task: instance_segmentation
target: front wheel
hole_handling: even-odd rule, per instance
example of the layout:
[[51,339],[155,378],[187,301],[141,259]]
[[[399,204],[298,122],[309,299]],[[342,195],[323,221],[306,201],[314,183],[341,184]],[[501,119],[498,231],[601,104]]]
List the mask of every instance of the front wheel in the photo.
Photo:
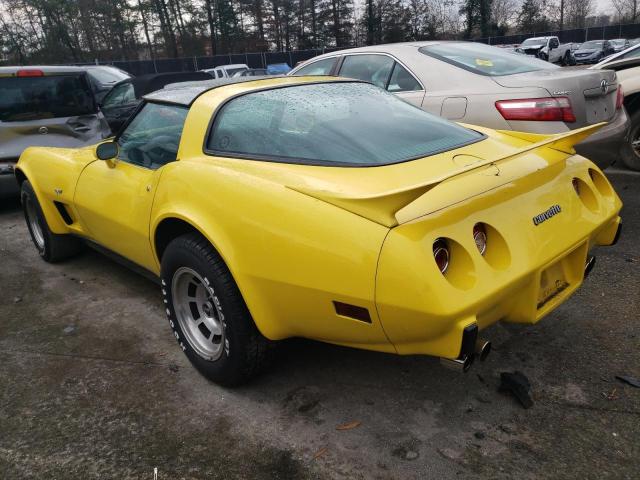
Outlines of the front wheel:
[[45,261],[53,263],[75,255],[81,250],[82,246],[80,240],[70,235],[64,234],[55,234],[50,230],[42,210],[35,193],[29,181],[25,180],[21,186],[21,202],[25,218],[31,238],[40,255]]
[[568,66],[572,66],[576,64],[575,60],[573,56],[569,50],[568,50],[563,57],[563,65]]
[[221,385],[231,386],[244,383],[265,369],[271,361],[273,344],[258,331],[239,290],[226,264],[205,238],[195,233],[176,238],[168,245],[162,257],[161,268],[162,291],[166,312],[175,337],[190,362],[206,377]]
[[544,61],[548,61],[548,56],[544,53],[542,52],[538,54],[538,58]]
[[640,171],[640,110],[639,110],[630,115],[630,121],[631,125],[628,140],[622,147],[621,152],[621,157],[624,164],[630,169],[636,171]]

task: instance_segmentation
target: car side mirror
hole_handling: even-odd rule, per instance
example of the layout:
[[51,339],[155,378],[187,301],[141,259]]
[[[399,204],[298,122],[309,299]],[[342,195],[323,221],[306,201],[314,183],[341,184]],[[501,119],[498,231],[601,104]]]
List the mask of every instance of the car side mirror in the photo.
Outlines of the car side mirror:
[[96,148],[96,157],[101,160],[109,160],[113,159],[117,156],[118,152],[118,146],[115,141],[111,140],[106,142],[100,143]]

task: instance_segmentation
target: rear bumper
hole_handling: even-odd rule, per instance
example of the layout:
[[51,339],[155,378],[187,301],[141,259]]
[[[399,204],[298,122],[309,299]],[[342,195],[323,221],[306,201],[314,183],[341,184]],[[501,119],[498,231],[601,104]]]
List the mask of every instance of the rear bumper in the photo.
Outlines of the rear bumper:
[[[508,189],[487,194],[394,228],[386,238],[380,258],[376,285],[376,304],[384,330],[399,354],[424,354],[453,359],[460,357],[464,330],[474,325],[481,330],[499,321],[532,324],[538,322],[568,298],[583,282],[588,264],[589,252],[594,245],[613,245],[620,233],[620,201],[605,177],[583,158],[575,155],[562,170],[541,171],[533,189],[529,190],[530,178],[511,182]],[[435,239],[447,239],[451,261],[445,275],[441,275],[433,259],[432,246]],[[483,222],[488,230],[488,249],[484,256],[479,254],[471,233],[476,222]],[[539,223],[535,222],[536,215],[555,204],[557,213]],[[572,184],[574,178],[580,179],[581,197],[577,196]]]
[[13,170],[14,164],[12,163],[0,163],[0,198],[4,198],[17,196],[19,193],[19,186]]
[[602,169],[608,167],[617,161],[620,155],[620,151],[628,136],[630,127],[630,121],[627,115],[626,111],[623,106],[618,112],[612,121],[600,130],[575,146],[576,151],[581,155],[596,163]]

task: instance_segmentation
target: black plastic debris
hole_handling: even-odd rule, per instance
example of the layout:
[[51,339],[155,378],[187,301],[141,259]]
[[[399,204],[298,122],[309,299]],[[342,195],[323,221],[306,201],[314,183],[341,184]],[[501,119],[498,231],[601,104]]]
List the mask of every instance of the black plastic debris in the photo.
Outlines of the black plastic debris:
[[522,405],[523,407],[527,409],[533,406],[533,401],[531,397],[531,385],[527,377],[521,372],[516,371],[512,372],[501,372],[501,381],[499,391],[504,392],[509,392],[515,396]]
[[617,375],[616,378],[617,379],[634,387],[639,388],[640,388],[640,379],[634,377],[623,375]]

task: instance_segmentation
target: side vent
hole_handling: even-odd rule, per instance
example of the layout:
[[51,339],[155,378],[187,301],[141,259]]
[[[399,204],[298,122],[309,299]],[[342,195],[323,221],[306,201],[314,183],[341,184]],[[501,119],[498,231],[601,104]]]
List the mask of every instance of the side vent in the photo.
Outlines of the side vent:
[[368,323],[372,323],[372,321],[369,312],[366,308],[340,302],[334,301],[333,302],[335,310],[338,315],[346,317],[360,321]]
[[74,221],[66,207],[63,203],[57,201],[53,201],[56,207],[62,218],[67,225],[70,225],[74,223]]

